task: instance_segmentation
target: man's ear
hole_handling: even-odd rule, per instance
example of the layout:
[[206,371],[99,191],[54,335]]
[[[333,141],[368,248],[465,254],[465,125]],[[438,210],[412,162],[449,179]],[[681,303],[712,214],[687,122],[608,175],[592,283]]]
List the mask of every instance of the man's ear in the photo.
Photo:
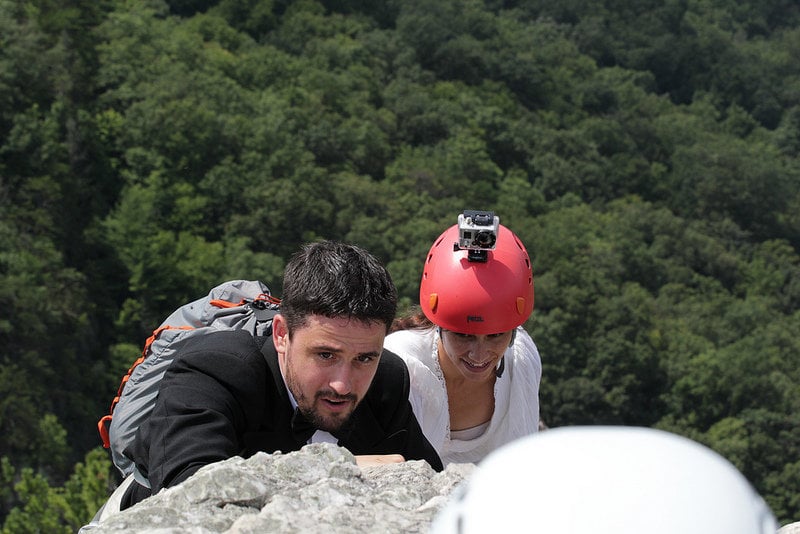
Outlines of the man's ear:
[[289,335],[288,334],[288,327],[285,318],[280,314],[276,314],[273,319],[272,326],[272,336],[274,345],[278,353],[285,353]]

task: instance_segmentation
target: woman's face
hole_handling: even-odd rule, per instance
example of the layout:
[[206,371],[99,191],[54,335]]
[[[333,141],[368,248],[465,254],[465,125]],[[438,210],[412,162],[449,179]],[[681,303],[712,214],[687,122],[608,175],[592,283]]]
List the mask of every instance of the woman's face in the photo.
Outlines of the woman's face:
[[483,382],[493,380],[496,367],[511,342],[513,331],[484,335],[465,334],[449,331],[443,329],[441,333],[440,364],[446,379],[462,379],[472,381]]

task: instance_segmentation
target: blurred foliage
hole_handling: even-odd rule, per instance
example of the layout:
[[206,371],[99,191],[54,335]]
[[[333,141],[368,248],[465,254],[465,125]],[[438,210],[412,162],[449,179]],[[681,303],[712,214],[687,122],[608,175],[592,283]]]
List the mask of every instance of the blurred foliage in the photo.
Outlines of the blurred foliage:
[[525,242],[535,265],[536,309],[527,325],[543,354],[542,415],[547,425],[622,424],[660,427],[701,441],[729,458],[763,494],[782,522],[800,519],[800,340],[800,63],[800,6],[791,0],[504,1],[218,0],[0,0],[0,386],[0,520],[4,532],[68,531],[89,520],[115,483],[94,429],[145,337],[173,309],[231,278],[262,279],[280,296],[283,264],[302,242],[323,238],[346,240],[366,247],[386,263],[398,287],[403,309],[416,303],[422,262],[433,239],[464,209],[493,209]]

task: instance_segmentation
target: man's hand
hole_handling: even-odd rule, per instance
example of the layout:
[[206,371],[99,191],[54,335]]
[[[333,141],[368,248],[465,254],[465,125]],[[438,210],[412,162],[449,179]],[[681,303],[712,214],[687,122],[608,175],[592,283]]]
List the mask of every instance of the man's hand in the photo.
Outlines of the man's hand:
[[405,461],[404,457],[399,454],[389,454],[385,455],[355,455],[357,465],[362,468],[386,464],[401,463]]

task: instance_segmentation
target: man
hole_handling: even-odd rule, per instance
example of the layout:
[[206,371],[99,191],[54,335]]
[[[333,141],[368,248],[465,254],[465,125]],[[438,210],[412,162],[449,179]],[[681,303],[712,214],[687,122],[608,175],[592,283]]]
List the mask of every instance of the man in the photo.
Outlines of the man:
[[281,310],[273,319],[272,337],[255,338],[242,331],[219,332],[188,342],[165,373],[151,418],[139,429],[135,443],[125,451],[137,463],[137,477],[122,499],[121,510],[162,489],[184,481],[202,466],[234,456],[248,457],[256,452],[290,452],[312,442],[327,441],[346,447],[364,463],[394,462],[409,459],[425,459],[435,470],[442,470],[441,461],[421,430],[409,403],[409,374],[401,358],[383,349],[383,341],[395,316],[397,294],[388,272],[374,257],[359,247],[328,241],[306,245],[291,260],[285,269]]

